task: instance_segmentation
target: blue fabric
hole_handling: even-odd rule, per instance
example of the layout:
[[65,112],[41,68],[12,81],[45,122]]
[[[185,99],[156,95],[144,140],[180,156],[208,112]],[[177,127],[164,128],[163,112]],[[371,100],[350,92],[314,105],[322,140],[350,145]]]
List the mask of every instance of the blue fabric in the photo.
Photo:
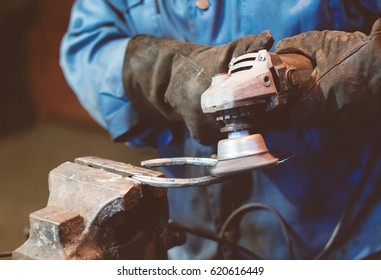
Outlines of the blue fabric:
[[[298,238],[296,255],[300,258],[310,258],[318,253],[324,246],[347,205],[351,207],[337,245],[328,258],[361,258],[381,249],[381,213],[380,192],[377,188],[381,182],[381,134],[380,123],[377,118],[373,123],[338,133],[302,126],[281,132],[268,132],[264,136],[270,150],[281,155],[296,155],[291,161],[268,170],[245,175],[232,182],[212,187],[170,191],[169,196],[172,219],[190,226],[217,232],[228,215],[238,206],[251,202],[260,202],[276,207],[290,224]],[[61,65],[68,82],[82,104],[100,125],[109,131],[113,140],[140,123],[139,117],[124,93],[122,78],[123,57],[130,37],[139,34],[149,34],[154,36],[210,45],[219,45],[249,34],[257,34],[266,28],[272,32],[276,41],[305,31],[331,29],[369,32],[372,22],[381,15],[381,1],[346,1],[342,0],[320,1],[283,0],[272,1],[248,0],[226,1],[209,0],[210,6],[204,11],[197,7],[194,0],[169,1],[165,0],[106,0],[100,1],[78,0],[73,7],[70,24],[61,46]],[[288,252],[277,221],[271,214],[265,211],[246,214],[241,226],[241,243],[268,259],[279,259],[288,258]],[[158,128],[156,124],[147,124],[145,132],[130,138],[129,145],[143,145],[149,143],[160,147],[159,152],[161,156],[210,156],[216,148],[202,146],[191,139],[185,128],[182,143],[164,148],[173,138],[170,128]],[[214,243],[191,237],[187,245],[173,249],[170,254],[174,258],[211,258],[216,247]],[[180,175],[197,176],[200,172],[188,169],[168,175]]]

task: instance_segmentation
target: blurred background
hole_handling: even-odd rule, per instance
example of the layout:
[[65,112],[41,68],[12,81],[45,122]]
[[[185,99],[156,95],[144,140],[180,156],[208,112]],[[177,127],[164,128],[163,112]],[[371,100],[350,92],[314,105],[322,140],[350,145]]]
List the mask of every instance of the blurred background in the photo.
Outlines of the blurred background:
[[22,230],[29,225],[29,214],[46,206],[48,197],[48,172],[65,161],[72,161],[77,157],[90,155],[103,157],[138,165],[141,160],[156,157],[155,150],[148,148],[128,148],[122,144],[113,143],[108,134],[93,121],[80,105],[75,96],[67,85],[59,65],[59,50],[60,42],[67,28],[73,0],[58,1],[46,0],[0,0],[0,33],[2,38],[0,46],[0,199],[0,252],[11,251],[17,248],[26,240]]

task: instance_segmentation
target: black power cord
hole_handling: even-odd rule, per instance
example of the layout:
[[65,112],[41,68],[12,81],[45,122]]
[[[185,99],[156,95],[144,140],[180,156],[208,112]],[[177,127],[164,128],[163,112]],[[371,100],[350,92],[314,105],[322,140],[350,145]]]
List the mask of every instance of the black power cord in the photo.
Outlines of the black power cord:
[[228,246],[238,251],[249,259],[259,260],[263,259],[260,256],[253,252],[239,245],[234,242],[232,242],[223,238],[221,238],[211,233],[201,230],[191,228],[172,222],[168,224],[168,228],[169,227],[176,230],[180,230],[197,236],[217,242],[219,245],[223,245]]
[[269,211],[275,215],[279,222],[281,226],[282,230],[288,249],[290,259],[295,259],[293,247],[292,240],[290,236],[290,227],[278,210],[268,205],[260,203],[250,203],[242,206],[233,211],[228,217],[225,221],[219,233],[219,236],[222,240],[228,228],[235,220],[239,219],[238,222],[240,223],[242,219],[245,214],[252,211],[265,210]]
[[[279,211],[272,207],[268,205],[260,203],[249,203],[238,208],[231,213],[224,223],[220,231],[219,235],[220,239],[227,241],[223,237],[226,231],[231,224],[234,220],[239,219],[239,224],[245,214],[251,211],[263,210],[267,210],[274,214],[278,220],[281,226],[282,230],[288,249],[289,255],[291,259],[295,259],[294,249],[293,247],[291,235],[291,228]],[[347,204],[344,208],[338,221],[331,235],[326,243],[319,253],[311,259],[316,260],[323,259],[326,255],[331,250],[333,245],[336,241],[339,235],[342,230],[344,225],[348,218],[349,210],[352,209],[357,200],[356,199],[360,192],[362,184],[360,183],[353,193],[349,200]]]

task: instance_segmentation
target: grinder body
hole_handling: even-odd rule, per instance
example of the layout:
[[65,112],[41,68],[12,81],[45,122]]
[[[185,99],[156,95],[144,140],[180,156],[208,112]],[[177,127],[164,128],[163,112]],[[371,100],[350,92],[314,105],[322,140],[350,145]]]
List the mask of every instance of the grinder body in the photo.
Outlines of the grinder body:
[[204,113],[213,114],[218,122],[225,124],[221,129],[221,133],[227,133],[228,137],[218,143],[218,160],[216,165],[211,169],[211,173],[216,176],[223,176],[263,167],[278,164],[278,159],[270,154],[265,144],[262,136],[254,131],[255,127],[256,116],[263,114],[285,104],[298,97],[303,90],[305,90],[311,80],[311,74],[313,70],[312,64],[308,58],[299,54],[279,54],[270,53],[265,50],[261,50],[255,53],[251,53],[233,58],[229,65],[229,71],[225,74],[219,74],[213,77],[211,85],[201,96],[201,106]]

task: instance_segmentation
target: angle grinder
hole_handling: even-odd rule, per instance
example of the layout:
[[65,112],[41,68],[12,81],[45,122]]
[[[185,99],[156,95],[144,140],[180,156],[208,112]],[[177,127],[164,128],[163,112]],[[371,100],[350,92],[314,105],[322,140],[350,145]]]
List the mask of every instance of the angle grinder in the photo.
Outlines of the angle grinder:
[[232,59],[229,65],[228,74],[219,74],[213,77],[211,85],[201,96],[201,106],[204,114],[213,114],[218,122],[225,124],[220,131],[228,135],[227,139],[220,140],[218,144],[217,163],[209,170],[213,175],[218,177],[230,175],[249,170],[275,165],[280,161],[270,153],[261,134],[254,133],[256,116],[272,110],[289,102],[290,98],[299,93],[308,86],[313,68],[309,58],[299,54],[279,54],[271,53],[266,50],[261,50],[257,52],[245,54]]

